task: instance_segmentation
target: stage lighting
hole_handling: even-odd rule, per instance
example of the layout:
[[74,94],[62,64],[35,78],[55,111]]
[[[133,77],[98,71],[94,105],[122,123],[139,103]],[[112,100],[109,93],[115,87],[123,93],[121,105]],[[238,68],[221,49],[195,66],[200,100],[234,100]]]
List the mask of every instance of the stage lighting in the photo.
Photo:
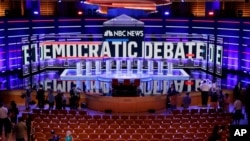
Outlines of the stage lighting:
[[211,11],[207,14],[210,16],[214,16],[214,12],[212,11]]
[[79,2],[83,4],[84,2],[84,0],[79,0],[81,1]]
[[38,15],[40,13],[37,11],[33,11],[33,12],[34,15]]
[[63,0],[58,0],[58,3],[61,3],[62,1]]
[[170,15],[169,11],[167,11],[163,14],[167,16]]
[[82,11],[78,11],[78,15],[83,15],[83,12]]

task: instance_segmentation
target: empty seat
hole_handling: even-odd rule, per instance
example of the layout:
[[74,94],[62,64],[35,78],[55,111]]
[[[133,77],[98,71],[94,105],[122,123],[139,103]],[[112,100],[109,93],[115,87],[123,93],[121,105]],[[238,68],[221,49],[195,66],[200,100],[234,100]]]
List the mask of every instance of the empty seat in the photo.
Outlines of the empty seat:
[[105,133],[105,129],[103,128],[96,128],[95,131],[95,133],[102,134],[100,133]]
[[142,138],[145,139],[151,139],[152,137],[152,133],[144,133],[143,135],[142,133]]
[[106,119],[104,120],[110,119],[110,116],[108,115],[102,115],[102,119]]
[[123,133],[123,135],[122,133],[120,137],[123,139],[129,139],[130,138],[130,134],[126,133]]
[[89,133],[89,138],[91,139],[95,139],[99,138],[99,134],[97,133]]
[[200,109],[199,113],[200,111],[200,114],[207,113],[209,111],[206,109]]
[[141,134],[137,133],[133,133],[131,136],[132,139],[141,139],[142,138]]
[[79,138],[83,140],[88,139],[88,134],[86,133],[80,133],[78,134]]
[[156,133],[159,133],[164,134],[166,131],[166,129],[162,128],[156,128]]
[[121,134],[125,132],[125,129],[123,128],[117,128],[116,130],[115,128],[115,133],[117,133]]
[[41,110],[39,109],[32,109],[32,112],[36,114],[40,114],[41,112]]
[[154,128],[147,128],[146,131],[148,133],[152,133],[153,135],[156,131],[156,129]]
[[111,135],[110,133],[110,138],[113,139],[119,139],[120,138],[120,134],[116,133],[112,133]]
[[194,138],[194,133],[185,133],[184,136],[186,138]]
[[173,138],[181,138],[182,139],[184,135],[183,133],[177,133],[173,135]]
[[172,139],[173,137],[173,133],[166,132],[166,133],[162,135],[163,137],[163,139]]
[[79,110],[78,113],[80,115],[84,115],[82,116],[87,115],[87,111],[81,110]]
[[93,115],[93,119],[98,120],[102,118],[100,115]]
[[189,109],[184,109],[180,112],[183,114],[189,114],[190,113]]
[[160,124],[156,123],[154,123],[150,125],[150,128],[156,128],[154,129],[160,128]]
[[136,130],[133,128],[128,128],[127,130],[126,128],[126,133],[131,133],[129,134],[135,133]]
[[102,133],[99,135],[100,139],[104,139],[102,140],[107,139],[109,138],[109,134],[105,133]]
[[137,128],[136,131],[136,133],[140,133],[141,134],[146,133],[146,132],[145,128]]
[[176,109],[175,109],[171,112],[175,115],[180,114],[182,112],[180,110]]
[[161,133],[156,133],[152,134],[152,136],[153,139],[159,139],[160,141],[163,137]]
[[198,109],[191,109],[190,112],[191,114],[195,114],[198,113]]

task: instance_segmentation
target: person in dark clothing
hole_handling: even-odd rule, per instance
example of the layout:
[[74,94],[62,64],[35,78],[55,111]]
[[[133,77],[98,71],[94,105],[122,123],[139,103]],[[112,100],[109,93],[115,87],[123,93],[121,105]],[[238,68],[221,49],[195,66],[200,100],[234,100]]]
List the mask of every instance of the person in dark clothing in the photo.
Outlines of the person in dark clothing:
[[61,93],[62,99],[62,109],[66,110],[64,109],[66,109],[66,105],[67,101],[66,96],[63,94],[65,93]]
[[83,82],[82,89],[83,92],[86,93],[86,86],[85,82]]
[[4,123],[5,125],[5,136],[7,141],[10,140],[13,126],[11,125],[13,124],[11,120],[12,114],[12,112],[9,112],[8,114],[8,118],[6,118],[4,122],[6,123]]
[[42,109],[44,108],[45,100],[45,92],[42,85],[40,85],[38,91],[37,92],[37,96],[36,97],[38,101],[38,107]]
[[76,85],[75,85],[71,88],[70,93],[70,108],[72,109],[76,109],[77,96],[76,89]]
[[169,102],[169,106],[174,109],[176,108],[177,101],[175,100],[177,100],[176,97],[176,96],[178,93],[175,88],[174,84],[171,84],[170,88],[168,89],[167,98],[167,102]]
[[32,91],[31,86],[28,86],[24,95],[25,100],[25,104],[26,110],[29,110],[30,109],[29,105],[31,101],[31,95]]
[[238,82],[236,86],[234,88],[233,92],[234,100],[240,100],[242,89],[241,82]]
[[60,137],[56,134],[54,130],[52,130],[51,133],[51,138],[50,136],[49,141],[59,141],[60,139]]
[[16,123],[17,122],[17,118],[19,113],[19,108],[18,110],[17,105],[15,101],[11,101],[10,108],[8,111],[11,112],[11,121],[12,123]]
[[250,84],[248,84],[248,85],[245,92],[245,101],[247,101],[249,102],[246,102],[245,109],[248,121],[248,125],[250,125],[250,101],[249,103],[250,99]]
[[182,102],[182,107],[184,108],[188,108],[191,103],[191,99],[189,95],[189,92],[187,92],[185,97],[183,97]]
[[8,113],[9,113],[7,108],[4,106],[2,102],[0,102],[0,135],[2,135],[3,128],[6,128],[6,123],[5,125],[6,121],[7,119],[8,121]]
[[58,92],[56,96],[55,97],[56,105],[56,109],[61,110],[59,109],[63,109],[62,108],[63,104],[62,106],[63,102],[62,104],[63,100],[62,94],[60,90],[58,90]]
[[217,124],[216,127],[215,125],[213,131],[211,135],[208,139],[208,141],[217,141],[221,140],[221,134],[220,134],[222,130],[221,129]]
[[48,92],[47,98],[49,105],[49,110],[52,110],[54,107],[55,98],[53,94],[53,90],[51,89],[49,89]]
[[26,120],[27,133],[28,141],[32,140],[31,134],[32,126],[32,115],[30,114],[28,114],[28,116]]
[[224,101],[225,97],[222,90],[221,89],[218,96],[218,100],[220,109],[223,109],[224,112],[225,99]]
[[217,91],[212,91],[210,92],[211,98],[211,107],[216,108],[218,107],[218,96]]

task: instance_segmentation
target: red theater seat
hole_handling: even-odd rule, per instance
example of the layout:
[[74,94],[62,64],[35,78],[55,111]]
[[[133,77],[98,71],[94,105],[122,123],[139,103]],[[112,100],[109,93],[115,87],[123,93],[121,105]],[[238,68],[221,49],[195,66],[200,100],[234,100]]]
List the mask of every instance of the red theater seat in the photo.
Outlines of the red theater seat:
[[128,79],[124,79],[123,85],[124,84],[126,86],[130,85],[130,80]]
[[118,79],[112,79],[112,86],[118,86],[119,84],[119,83]]
[[134,86],[138,87],[139,85],[140,87],[140,79],[135,79],[134,82]]

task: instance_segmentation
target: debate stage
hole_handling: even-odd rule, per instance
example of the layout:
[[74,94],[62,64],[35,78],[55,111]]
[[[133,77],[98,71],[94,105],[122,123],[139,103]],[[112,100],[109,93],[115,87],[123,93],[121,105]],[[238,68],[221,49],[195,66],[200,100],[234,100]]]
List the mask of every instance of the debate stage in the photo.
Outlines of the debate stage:
[[146,112],[150,110],[154,110],[157,111],[166,108],[166,95],[144,96],[146,97],[119,97],[103,96],[90,94],[86,94],[86,103],[89,109],[91,109],[104,112],[108,112],[108,111],[116,113],[131,113]]
[[[22,40],[30,42],[23,42],[24,57],[23,76],[28,76],[32,71],[61,68],[65,70],[60,75],[59,81],[49,85],[45,85],[46,88],[50,88],[55,91],[60,90],[69,92],[72,86],[67,84],[74,82],[77,88],[85,90],[88,94],[84,96],[84,100],[89,108],[100,111],[111,110],[114,112],[144,112],[151,109],[156,110],[164,109],[166,106],[166,94],[171,84],[175,85],[176,90],[181,92],[184,86],[187,92],[196,91],[200,81],[211,78],[202,75],[197,81],[192,79],[185,69],[196,69],[218,75],[222,75],[222,60],[223,40],[220,38],[215,38],[209,35],[199,34],[176,35],[156,34],[153,38],[149,39],[152,34],[146,33],[144,22],[125,15],[121,15],[112,19],[103,22],[102,37],[95,40],[85,40],[85,36],[81,34],[75,35],[71,34],[63,35],[44,35],[34,36],[34,41],[25,38]],[[142,93],[129,97],[131,92],[136,93],[138,89]],[[120,97],[113,94],[114,89],[119,96],[120,91],[125,93]],[[221,87],[221,80],[217,79],[215,83]],[[28,49],[32,48],[35,53],[29,54]],[[29,57],[33,58],[33,62],[29,62]],[[134,89],[131,91],[125,91],[130,88]],[[176,101],[180,104],[181,98]],[[95,93],[101,95],[90,95]],[[56,86],[57,82],[60,85]],[[119,87],[123,85],[126,87]],[[116,88],[113,82],[115,82]]]

